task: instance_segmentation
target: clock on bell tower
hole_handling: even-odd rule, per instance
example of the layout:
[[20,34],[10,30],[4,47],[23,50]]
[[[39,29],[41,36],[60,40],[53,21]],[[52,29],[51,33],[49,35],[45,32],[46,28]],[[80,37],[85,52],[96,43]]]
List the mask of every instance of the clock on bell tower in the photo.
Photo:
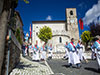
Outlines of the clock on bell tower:
[[66,8],[66,20],[67,24],[66,22],[67,26],[67,29],[70,34],[70,38],[74,38],[76,40],[80,39],[79,38],[79,33],[77,19],[76,8]]

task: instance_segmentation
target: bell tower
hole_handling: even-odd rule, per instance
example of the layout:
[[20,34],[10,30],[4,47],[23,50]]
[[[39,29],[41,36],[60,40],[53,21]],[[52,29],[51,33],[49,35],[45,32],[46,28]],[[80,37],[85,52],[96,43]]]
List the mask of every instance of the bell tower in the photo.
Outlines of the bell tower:
[[70,38],[74,38],[76,42],[79,38],[79,33],[78,26],[77,17],[76,8],[66,8],[66,19],[67,25],[67,29],[70,35]]

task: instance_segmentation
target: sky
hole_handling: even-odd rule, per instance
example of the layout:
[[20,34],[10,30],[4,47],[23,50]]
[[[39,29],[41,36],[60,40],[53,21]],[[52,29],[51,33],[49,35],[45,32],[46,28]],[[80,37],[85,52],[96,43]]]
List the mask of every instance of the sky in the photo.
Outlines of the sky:
[[[84,29],[81,31],[89,30],[89,29],[88,25],[92,22],[97,22],[98,19],[100,22],[100,0],[27,0],[31,3],[27,4],[21,0],[19,0],[18,5],[16,9],[19,12],[23,22],[24,26],[23,25],[24,33],[25,35],[28,31],[29,33],[29,27],[31,23],[32,25],[32,21],[39,21],[52,20],[50,21],[55,20],[65,20],[66,18],[65,13],[65,9],[68,8],[76,8],[77,12],[78,22],[80,18],[82,18],[84,23]],[[79,30],[80,34],[81,33],[80,31],[80,27]]]

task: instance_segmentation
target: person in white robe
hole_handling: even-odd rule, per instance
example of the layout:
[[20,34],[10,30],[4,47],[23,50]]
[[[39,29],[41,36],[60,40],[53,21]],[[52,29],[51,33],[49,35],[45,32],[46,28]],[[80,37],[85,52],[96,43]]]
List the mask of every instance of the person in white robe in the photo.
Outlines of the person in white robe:
[[39,55],[39,49],[38,45],[36,45],[32,48],[34,49],[33,52],[33,56],[32,60],[39,61],[40,60]]
[[81,41],[80,48],[81,60],[82,62],[84,59],[85,63],[88,63],[88,60],[86,58],[84,53],[85,49],[84,45],[82,43]]
[[68,59],[69,55],[68,46],[67,48],[68,42],[66,42],[65,46],[64,44],[65,50],[65,54],[64,58],[67,59]]
[[25,45],[25,55],[28,55],[28,47],[29,46]]
[[31,43],[28,47],[30,48],[28,48],[29,50],[29,56],[31,57],[33,52],[32,48],[32,44]]
[[98,71],[100,71],[100,43],[99,38],[97,38],[94,43],[93,45],[96,49],[96,57],[99,67],[98,66]]
[[76,47],[78,52],[78,54],[80,61],[84,61],[83,60],[87,63],[88,63],[88,60],[86,59],[83,51],[85,51],[84,48],[85,50],[84,46],[80,40],[79,40]]
[[52,45],[51,43],[50,46],[48,48],[48,60],[51,59],[52,59],[52,48],[53,50]]
[[77,68],[80,68],[80,62],[77,52],[74,42],[74,38],[72,38],[70,43],[68,45],[69,53],[69,57],[68,61],[70,68],[72,65],[76,65]]
[[91,43],[91,51],[92,51],[91,55],[91,59],[94,60],[96,59],[96,50],[94,46],[93,47],[93,43]]
[[40,59],[43,60],[45,60],[46,54],[44,51],[43,47],[40,48],[40,54],[41,52],[40,57]]
[[79,39],[77,45],[78,46],[76,46],[78,54],[80,61],[82,61],[83,60],[82,53],[81,41]]
[[46,60],[46,51],[47,51],[45,47],[45,42],[44,44],[41,48],[41,52],[40,50],[41,54],[41,60],[44,61]]

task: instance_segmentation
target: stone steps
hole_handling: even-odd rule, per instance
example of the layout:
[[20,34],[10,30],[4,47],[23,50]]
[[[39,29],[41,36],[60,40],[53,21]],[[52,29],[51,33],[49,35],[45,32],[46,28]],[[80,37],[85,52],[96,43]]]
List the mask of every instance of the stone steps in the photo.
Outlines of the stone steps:
[[[55,59],[62,59],[65,55],[65,53],[63,52],[61,53],[53,53],[52,58]],[[86,59],[91,59],[91,52],[85,52],[84,55]]]
[[65,53],[61,53],[59,54],[58,52],[57,54],[53,54],[52,57],[54,59],[62,59],[65,55]]

